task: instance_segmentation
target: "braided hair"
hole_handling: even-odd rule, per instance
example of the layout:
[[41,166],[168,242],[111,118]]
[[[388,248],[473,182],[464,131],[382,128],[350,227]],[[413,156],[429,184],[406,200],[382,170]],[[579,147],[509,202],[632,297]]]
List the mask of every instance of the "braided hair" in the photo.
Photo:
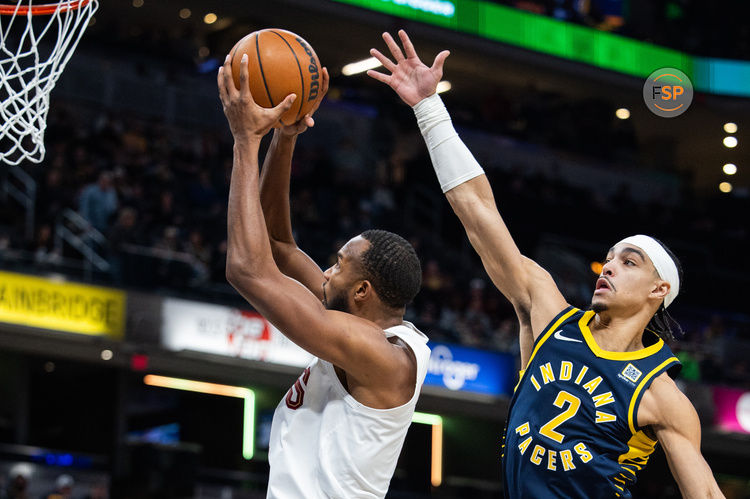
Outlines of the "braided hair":
[[361,261],[366,279],[370,281],[381,300],[388,306],[394,308],[402,308],[409,304],[420,290],[422,275],[420,262],[412,245],[399,235],[383,230],[367,230],[360,235],[370,243],[370,247],[361,254]]
[[[651,319],[646,329],[656,334],[668,343],[676,340],[676,335],[682,338],[685,333],[679,324],[669,313],[662,302],[657,311]],[[664,249],[673,261],[677,269],[680,283],[680,287],[684,289],[684,281],[682,265],[679,260],[671,250],[662,242],[654,238]]]

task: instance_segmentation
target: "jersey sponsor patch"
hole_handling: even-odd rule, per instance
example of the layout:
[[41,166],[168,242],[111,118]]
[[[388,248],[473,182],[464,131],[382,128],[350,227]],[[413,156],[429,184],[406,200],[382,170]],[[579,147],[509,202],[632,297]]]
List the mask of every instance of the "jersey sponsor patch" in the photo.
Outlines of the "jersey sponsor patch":
[[631,381],[631,382],[636,383],[643,373],[638,369],[631,363],[628,363],[621,373],[624,377]]

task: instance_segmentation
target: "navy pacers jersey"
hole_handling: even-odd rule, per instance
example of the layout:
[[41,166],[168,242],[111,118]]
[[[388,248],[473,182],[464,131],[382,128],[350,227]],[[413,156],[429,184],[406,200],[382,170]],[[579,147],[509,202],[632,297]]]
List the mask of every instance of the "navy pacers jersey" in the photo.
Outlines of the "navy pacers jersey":
[[571,497],[578,498],[631,497],[628,487],[635,482],[636,474],[646,463],[656,443],[637,426],[636,417],[641,398],[654,379],[665,370],[678,371],[681,365],[666,344],[652,332],[644,332],[645,348],[634,352],[611,352],[600,349],[595,342],[588,325],[595,312],[568,307],[555,318],[534,344],[532,355],[511,400],[503,447],[503,459],[505,494],[508,499],[526,498]]

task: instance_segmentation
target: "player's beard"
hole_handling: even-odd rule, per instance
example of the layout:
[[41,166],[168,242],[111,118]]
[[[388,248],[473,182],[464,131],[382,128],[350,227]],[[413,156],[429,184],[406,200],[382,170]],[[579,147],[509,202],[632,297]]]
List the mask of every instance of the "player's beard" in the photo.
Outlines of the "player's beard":
[[608,306],[606,304],[602,303],[594,303],[592,302],[589,308],[596,313],[600,313],[604,311],[608,310]]
[[330,310],[334,310],[349,313],[351,313],[348,302],[346,298],[346,293],[342,292],[337,292],[328,286],[323,286],[324,299],[323,303],[326,308]]

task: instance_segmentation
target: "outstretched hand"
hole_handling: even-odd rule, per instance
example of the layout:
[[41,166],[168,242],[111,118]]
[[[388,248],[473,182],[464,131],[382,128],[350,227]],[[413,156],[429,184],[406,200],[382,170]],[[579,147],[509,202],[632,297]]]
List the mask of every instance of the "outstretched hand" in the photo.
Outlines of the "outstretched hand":
[[386,32],[382,36],[395,62],[390,59],[374,48],[370,50],[370,54],[379,60],[391,74],[389,75],[372,70],[366,71],[369,76],[390,86],[406,104],[412,107],[425,98],[435,93],[443,74],[443,65],[450,52],[446,50],[439,53],[435,58],[431,67],[427,67],[419,58],[409,38],[404,30],[399,30],[398,34],[404,48],[403,52],[391,35]]
[[323,67],[321,71],[320,96],[311,110],[297,122],[291,125],[286,126],[282,126],[278,129],[283,135],[294,136],[304,132],[310,127],[314,126],[314,121],[312,116],[317,110],[328,91],[329,87],[329,76],[327,68]]
[[223,65],[219,70],[217,78],[220,99],[232,133],[235,140],[252,139],[260,139],[269,132],[271,128],[279,122],[281,115],[289,109],[296,98],[296,94],[289,94],[278,106],[271,108],[265,108],[256,104],[250,92],[247,55],[243,54],[241,62],[240,77],[240,90],[236,88],[233,80],[231,66],[231,59],[228,54]]

